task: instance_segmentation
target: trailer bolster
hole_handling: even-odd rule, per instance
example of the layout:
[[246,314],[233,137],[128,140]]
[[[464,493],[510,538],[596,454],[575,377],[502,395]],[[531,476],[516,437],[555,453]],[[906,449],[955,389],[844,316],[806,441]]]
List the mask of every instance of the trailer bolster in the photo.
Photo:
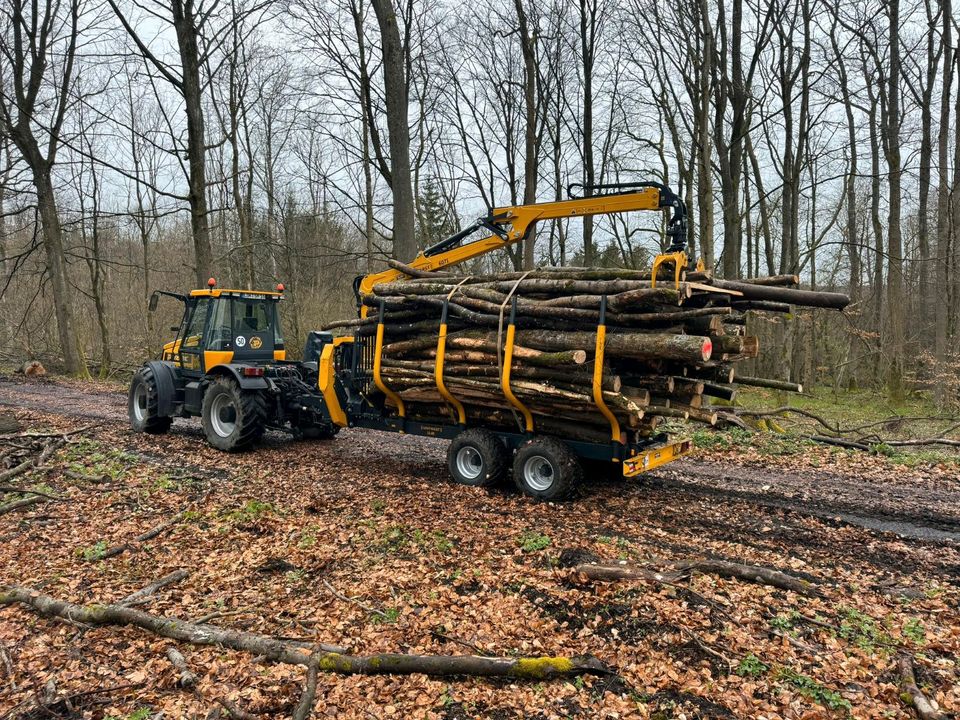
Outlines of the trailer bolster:
[[623,477],[633,477],[647,471],[666,464],[692,451],[692,442],[688,440],[673,442],[651,448],[631,457],[625,459],[622,464]]

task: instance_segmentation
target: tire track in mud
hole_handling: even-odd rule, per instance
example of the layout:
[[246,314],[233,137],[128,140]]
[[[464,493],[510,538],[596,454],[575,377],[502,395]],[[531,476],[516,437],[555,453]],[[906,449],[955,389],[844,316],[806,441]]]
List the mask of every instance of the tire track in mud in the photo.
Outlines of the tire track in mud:
[[[706,503],[712,500],[756,506],[778,514],[785,512],[812,517],[830,524],[847,524],[879,533],[888,533],[933,545],[944,543],[953,546],[960,544],[960,478],[952,483],[936,477],[920,484],[873,480],[832,471],[795,473],[778,468],[746,466],[703,459],[685,458],[632,483],[625,491],[663,493],[674,498],[683,494]],[[31,379],[0,377],[0,405],[62,416],[100,420],[110,424],[125,425],[127,397],[125,392],[95,388],[87,389],[45,378]],[[373,462],[394,472],[433,478],[443,476],[444,443],[430,438],[389,436],[369,430],[351,429],[349,443],[337,443],[336,451],[339,461]],[[177,420],[172,431],[204,441],[197,420]],[[277,445],[285,442],[283,433],[268,433],[266,445]],[[588,496],[604,492],[598,482],[589,483],[585,491]]]

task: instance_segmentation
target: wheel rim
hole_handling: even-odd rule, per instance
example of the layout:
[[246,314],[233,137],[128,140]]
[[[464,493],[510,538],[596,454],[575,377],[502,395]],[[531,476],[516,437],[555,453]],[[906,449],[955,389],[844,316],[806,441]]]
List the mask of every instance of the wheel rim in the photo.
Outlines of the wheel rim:
[[141,381],[137,385],[134,391],[132,409],[135,419],[139,422],[145,421],[147,414],[147,389],[145,384]]
[[456,458],[456,465],[458,473],[464,478],[468,480],[474,480],[480,477],[484,469],[482,456],[476,448],[469,446],[465,446],[458,451]]
[[232,398],[226,394],[220,394],[215,397],[211,403],[210,416],[210,421],[212,428],[217,435],[224,438],[228,437],[235,431],[236,425],[236,406]]
[[544,491],[550,488],[554,484],[555,478],[555,474],[553,466],[548,459],[542,456],[537,455],[531,457],[526,460],[523,466],[523,474],[524,480],[528,487],[536,491]]

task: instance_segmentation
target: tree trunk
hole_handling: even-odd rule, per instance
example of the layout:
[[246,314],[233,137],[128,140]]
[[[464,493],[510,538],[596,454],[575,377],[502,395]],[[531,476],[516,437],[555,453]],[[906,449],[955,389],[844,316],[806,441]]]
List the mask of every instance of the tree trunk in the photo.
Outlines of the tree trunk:
[[413,259],[417,253],[417,243],[415,233],[415,213],[411,174],[408,116],[408,88],[405,67],[404,48],[399,29],[397,17],[392,0],[372,0],[380,31],[381,38],[390,158],[391,189],[393,196],[393,257],[405,261]]
[[209,232],[206,173],[206,143],[199,53],[197,41],[197,30],[192,3],[181,0],[175,0],[172,4],[173,22],[176,33],[182,69],[182,83],[180,88],[183,96],[187,118],[187,153],[189,164],[189,201],[195,257],[195,275],[198,287],[205,287],[207,279],[213,273],[213,257]]

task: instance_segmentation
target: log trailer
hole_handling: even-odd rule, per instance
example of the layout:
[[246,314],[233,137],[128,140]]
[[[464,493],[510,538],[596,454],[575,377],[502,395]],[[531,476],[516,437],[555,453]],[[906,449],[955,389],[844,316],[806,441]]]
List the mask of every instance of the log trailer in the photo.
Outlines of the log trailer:
[[[218,288],[212,277],[207,287],[186,295],[156,290],[150,298],[149,311],[155,311],[161,295],[182,301],[185,310],[174,339],[163,346],[160,358],[146,362],[134,375],[129,389],[128,418],[134,431],[159,434],[168,431],[174,418],[199,416],[207,441],[222,451],[250,449],[268,429],[284,430],[303,438],[330,439],[342,428],[353,427],[449,439],[448,468],[454,482],[481,487],[502,482],[511,472],[518,489],[541,500],[566,497],[582,477],[582,460],[619,464],[623,477],[631,477],[667,463],[690,451],[690,441],[672,441],[663,434],[636,442],[626,442],[601,395],[606,328],[602,308],[596,333],[593,392],[596,409],[611,421],[610,442],[588,442],[538,433],[531,414],[511,390],[511,360],[515,327],[513,311],[506,322],[500,383],[504,397],[523,419],[522,427],[513,432],[473,425],[442,381],[447,330],[447,307],[437,316],[436,386],[451,410],[450,422],[426,423],[406,418],[403,400],[384,383],[380,371],[386,325],[383,306],[371,308],[360,301],[378,284],[407,277],[399,268],[356,278],[354,286],[361,318],[378,311],[375,336],[359,332],[339,338],[328,332],[310,331],[301,361],[287,361],[277,304],[283,299],[284,285],[271,292]],[[476,223],[422,252],[408,267],[422,274],[446,268],[524,240],[537,221],[638,211],[667,211],[668,250],[653,261],[653,284],[661,265],[673,266],[675,282],[689,263],[684,202],[667,187],[654,182],[626,185],[570,186],[568,200],[493,209]],[[490,234],[469,243],[466,238],[482,229]],[[574,197],[574,186],[589,192],[586,197]]]

